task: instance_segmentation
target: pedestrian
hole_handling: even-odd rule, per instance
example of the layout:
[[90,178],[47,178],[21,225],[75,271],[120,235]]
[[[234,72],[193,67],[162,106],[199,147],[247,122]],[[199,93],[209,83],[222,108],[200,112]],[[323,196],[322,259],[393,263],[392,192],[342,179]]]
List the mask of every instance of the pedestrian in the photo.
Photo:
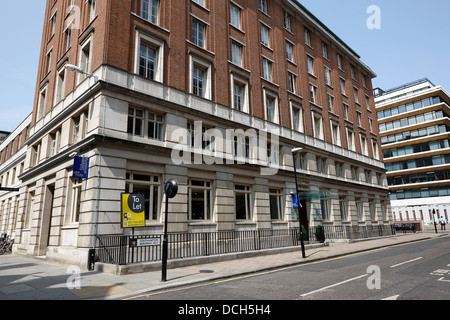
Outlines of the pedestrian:
[[442,215],[439,221],[441,226],[441,230],[446,230],[445,224],[446,226],[446,221],[443,217]]

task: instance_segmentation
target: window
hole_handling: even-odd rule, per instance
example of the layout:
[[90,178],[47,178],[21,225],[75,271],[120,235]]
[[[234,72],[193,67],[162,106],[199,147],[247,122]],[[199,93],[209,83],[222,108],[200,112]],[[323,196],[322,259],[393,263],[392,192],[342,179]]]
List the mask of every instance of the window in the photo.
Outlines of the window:
[[67,210],[65,218],[65,224],[68,225],[80,222],[79,219],[81,204],[82,180],[69,177],[69,192],[66,206]]
[[351,74],[352,79],[355,79],[355,67],[352,65],[350,66]]
[[324,58],[327,59],[328,59],[328,47],[326,43],[322,42],[322,53]]
[[362,115],[360,111],[358,111],[356,112],[357,116],[357,125],[361,127],[362,123],[361,121],[362,121],[361,119]]
[[249,185],[244,185],[236,184],[234,192],[235,198],[235,212],[236,220],[252,220],[252,216],[251,195],[251,189]]
[[65,51],[69,50],[70,48],[71,34],[72,24],[71,24],[65,29],[64,33],[65,41]]
[[351,129],[347,128],[347,137],[348,149],[354,151],[355,151],[354,136],[353,131]]
[[343,112],[344,118],[345,120],[349,120],[349,105],[348,105],[345,103],[343,103]]
[[241,29],[241,9],[236,6],[237,5],[231,4],[230,7],[230,24],[235,27],[239,29]]
[[340,79],[340,84],[341,94],[345,96],[346,94],[345,86],[346,82],[345,79],[341,78]]
[[62,100],[65,96],[65,68],[63,67],[58,73],[56,82],[55,99],[55,105]]
[[288,71],[288,90],[293,93],[295,94],[296,92],[296,75],[293,73]]
[[332,86],[331,79],[331,69],[329,67],[325,66],[324,69],[325,67],[325,77],[326,83],[328,86]]
[[303,113],[302,106],[295,103],[291,102],[292,122],[292,129],[295,131],[303,132]]
[[163,51],[164,46],[163,42],[150,37],[141,33],[137,33],[136,62],[135,69],[135,73],[139,75],[148,79],[160,82],[164,81],[163,80],[163,61],[164,55]]
[[368,156],[368,149],[366,136],[361,134],[360,136],[361,144],[361,150],[362,154]]
[[309,29],[305,28],[304,35],[305,33],[305,44],[310,47],[312,46],[311,43],[311,31]]
[[339,54],[337,54],[337,59],[338,67],[341,71],[343,69],[342,58],[343,57]]
[[314,104],[317,104],[317,87],[315,85],[311,84],[309,85],[310,91],[310,102]]
[[90,72],[91,70],[91,41],[89,40],[84,44],[82,45],[80,55],[80,68],[83,70],[84,74],[79,74],[79,82],[83,81]]
[[54,50],[50,50],[47,54],[47,73],[51,71],[52,54],[52,52]]
[[33,167],[37,165],[39,163],[40,157],[41,143],[34,145],[31,150],[30,166]]
[[308,170],[307,169],[306,152],[299,152],[295,154],[295,161],[296,169],[304,170]]
[[202,61],[192,56],[191,57],[191,93],[200,97],[208,99],[211,99],[211,69],[209,64]]
[[55,132],[49,135],[50,139],[49,140],[49,144],[48,149],[49,147],[48,153],[49,157],[51,157],[55,155],[59,152],[60,144],[61,133],[61,129],[60,129]]
[[25,216],[23,219],[23,229],[29,229],[31,225],[31,221],[33,218],[34,213],[35,197],[35,191],[31,191],[28,193],[27,206]]
[[196,45],[202,48],[205,48],[205,32],[206,28],[205,24],[202,23],[197,20],[193,19],[192,22],[192,42]]
[[128,118],[127,133],[138,136],[145,137],[151,139],[162,141],[164,137],[164,116],[150,111],[146,111],[132,107],[129,107],[128,112]]
[[212,207],[211,202],[211,182],[203,180],[189,180],[189,220],[210,220]]
[[314,75],[314,58],[308,55],[307,56],[307,61],[308,73],[312,75]]
[[356,197],[358,198],[355,198],[355,203],[356,209],[358,220],[363,220],[363,208],[362,201],[360,197]]
[[259,0],[259,10],[262,11],[262,12],[267,14],[267,0]]
[[317,157],[316,164],[317,162],[317,171],[318,173],[327,174],[328,172],[327,164],[326,159],[321,157]]
[[139,136],[143,136],[144,116],[144,111],[139,109],[133,108],[129,108],[128,111],[128,120],[127,133]]
[[313,123],[314,137],[318,139],[322,139],[323,141],[323,134],[322,117],[319,113],[315,112],[312,112],[313,118]]
[[151,23],[158,24],[159,8],[159,0],[141,0],[141,17],[151,22]]
[[266,91],[265,92],[265,102],[266,120],[270,122],[278,123],[279,119],[278,106],[278,100],[277,96]]
[[205,0],[191,0],[194,2],[200,5],[200,6],[205,7]]
[[288,41],[286,41],[286,59],[291,62],[294,62],[293,57],[293,44]]
[[339,196],[339,202],[340,216],[341,220],[347,220],[348,218],[348,204],[346,196]]
[[336,145],[340,146],[340,138],[339,123],[335,121],[331,120],[330,119],[331,123],[332,143]]
[[159,221],[160,219],[161,188],[161,176],[153,174],[137,173],[132,173],[126,172],[126,187],[125,191],[131,193],[144,194],[145,202],[145,220],[154,221]]
[[55,33],[56,25],[56,11],[51,18],[51,35],[52,37]]
[[96,16],[96,0],[88,0],[90,5],[89,17],[89,21],[92,22]]
[[285,10],[284,15],[284,28],[289,31],[293,31],[291,29],[291,15],[287,12]]
[[269,28],[265,25],[261,24],[261,42],[264,46],[268,47],[270,46],[269,37]]
[[281,220],[283,219],[282,200],[282,190],[280,189],[269,189],[270,212],[271,219],[274,220]]
[[140,56],[139,63],[139,75],[153,80],[155,75],[156,57],[156,51],[154,48],[150,47],[143,43],[141,43],[140,47],[139,58]]
[[153,139],[163,141],[164,125],[163,116],[150,112],[147,113],[148,119],[147,125],[148,124],[147,136],[149,139]]
[[358,90],[359,92],[358,88],[354,87],[353,90],[355,103],[359,104],[358,97]]
[[266,58],[263,58],[263,78],[269,81],[272,81],[272,62]]
[[333,112],[334,112],[334,97],[330,94],[326,95],[328,96],[328,111]]
[[344,164],[341,162],[335,161],[335,167],[336,177],[341,178],[345,178]]
[[321,219],[324,220],[329,220],[330,214],[330,203],[329,205],[330,200],[326,198],[322,198],[322,196],[320,200],[321,210]]
[[80,115],[73,118],[72,119],[72,144],[74,144],[80,141],[86,137],[87,132],[88,116],[87,111],[83,111]]
[[40,92],[38,104],[37,117],[36,121],[40,120],[44,115],[46,106],[47,96],[47,87],[44,87]]
[[232,74],[231,76],[232,86],[232,107],[236,110],[248,113],[249,112],[248,93],[248,83],[247,81],[236,76]]
[[373,158],[379,160],[378,150],[378,146],[377,141],[376,139],[372,139],[372,146],[373,154]]
[[242,45],[241,45],[236,42],[232,42],[231,44],[232,58],[232,62],[237,65],[242,67]]

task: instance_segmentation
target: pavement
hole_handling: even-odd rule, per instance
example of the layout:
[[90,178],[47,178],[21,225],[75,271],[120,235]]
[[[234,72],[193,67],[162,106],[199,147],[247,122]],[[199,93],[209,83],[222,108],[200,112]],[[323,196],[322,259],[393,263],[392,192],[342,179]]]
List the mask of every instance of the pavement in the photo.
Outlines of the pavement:
[[326,246],[306,246],[306,258],[302,258],[300,247],[294,252],[277,253],[271,250],[270,254],[231,260],[167,269],[167,281],[161,282],[161,270],[123,275],[117,275],[110,273],[98,271],[82,271],[74,266],[65,266],[48,262],[42,258],[32,258],[10,254],[0,256],[0,300],[126,300],[138,295],[143,295],[159,290],[241,276],[272,270],[279,268],[317,262],[326,259],[335,258],[391,246],[432,239],[449,235],[450,231],[420,232],[413,234],[404,234],[400,233],[395,236],[386,237],[346,243],[331,243]]

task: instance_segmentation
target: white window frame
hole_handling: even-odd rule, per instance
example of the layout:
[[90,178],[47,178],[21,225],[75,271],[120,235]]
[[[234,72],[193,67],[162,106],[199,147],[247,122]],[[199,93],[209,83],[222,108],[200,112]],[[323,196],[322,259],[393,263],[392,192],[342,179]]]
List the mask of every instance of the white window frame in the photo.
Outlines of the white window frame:
[[140,63],[140,51],[141,43],[145,41],[145,45],[149,46],[156,50],[155,66],[154,77],[152,80],[162,83],[163,82],[164,66],[164,43],[161,41],[142,33],[138,31],[136,34],[135,60],[135,68],[134,73],[139,75]]
[[[78,83],[80,83],[84,80],[86,79],[87,75],[91,73],[91,64],[92,60],[93,44],[92,37],[91,35],[80,47],[79,60],[79,64],[78,64],[83,71],[85,73],[79,73],[78,76]],[[88,52],[88,56],[87,58],[85,52]],[[86,49],[89,45],[89,49],[87,51]]]
[[[156,25],[159,25],[160,2],[160,0],[141,0],[140,16],[144,19]],[[143,13],[144,3],[147,1],[148,3],[149,10],[148,12],[148,16],[144,16]],[[157,7],[157,13],[155,18],[152,14],[153,5],[154,6],[155,5],[155,2]]]
[[341,146],[340,131],[340,127],[338,122],[334,120],[331,119],[330,122],[331,131],[332,139],[332,143],[338,146]]
[[201,95],[197,95],[197,96],[210,100],[212,99],[212,89],[211,68],[211,64],[197,58],[192,55],[190,55],[190,93],[194,95],[194,78],[193,80],[194,72],[194,68],[196,67],[205,71],[205,85],[203,90],[204,92],[203,96]]
[[[279,188],[269,188],[269,205],[270,217],[272,221],[280,221],[284,220],[284,216],[283,195],[283,189]],[[272,207],[271,203],[272,199],[270,198],[275,198],[275,199],[277,206],[278,212],[274,213],[273,211],[272,213]],[[276,217],[274,217],[274,214],[276,214]]]
[[[279,112],[278,99],[278,95],[267,90],[263,89],[264,97],[264,107],[265,117],[266,121],[272,122],[278,124],[279,124]],[[268,111],[267,107],[268,109],[267,100],[273,100],[274,105],[273,108],[273,114],[269,115],[273,118],[269,120]]]
[[[235,219],[238,221],[250,221],[253,219],[252,194],[252,190],[250,185],[243,184],[239,183],[235,183],[234,186],[234,205]],[[236,196],[238,195],[243,195],[245,200],[245,218],[243,219],[238,219],[237,215]],[[237,189],[237,185],[238,186],[244,189]]]
[[60,101],[64,99],[65,95],[66,75],[66,71],[64,67],[64,66],[59,70],[58,70],[56,82],[54,103],[55,105],[59,103]]
[[230,6],[230,25],[240,30],[241,30],[241,12],[242,8],[234,3],[231,3]]
[[[290,100],[291,114],[292,130],[300,132],[304,132],[303,115],[303,108],[301,104],[291,101]],[[294,117],[294,110],[297,110],[298,112],[298,117],[297,122],[296,124],[296,120]]]
[[[214,208],[212,200],[212,196],[213,190],[212,181],[203,179],[191,178],[188,182],[188,188],[189,214],[188,218],[190,222],[201,221],[213,221],[213,208]],[[199,190],[203,191],[204,207],[204,212],[205,216],[200,219],[193,219],[192,216],[193,212],[192,211],[192,190]],[[197,181],[199,182],[201,181],[205,184],[202,186],[192,185],[192,181]],[[209,186],[207,185],[209,182]],[[209,208],[208,206],[209,203]]]
[[[315,138],[323,140],[324,138],[323,122],[323,118],[321,114],[317,112],[313,111],[312,110],[313,133]],[[317,127],[317,119],[319,122],[319,127]]]
[[249,98],[248,81],[243,79],[244,78],[239,77],[232,73],[231,72],[230,78],[231,76],[231,94],[232,108],[236,110],[235,105],[235,84],[241,87],[244,91],[242,105],[242,110],[237,110],[242,112],[249,113]]

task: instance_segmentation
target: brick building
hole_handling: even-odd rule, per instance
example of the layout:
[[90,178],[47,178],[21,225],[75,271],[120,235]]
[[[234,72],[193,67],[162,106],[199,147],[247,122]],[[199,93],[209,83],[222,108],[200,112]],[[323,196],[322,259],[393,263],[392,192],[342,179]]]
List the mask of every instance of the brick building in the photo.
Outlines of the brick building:
[[[199,0],[49,0],[47,3],[33,115],[30,124],[24,173],[20,175],[21,185],[15,251],[85,265],[87,249],[96,245],[96,235],[159,234],[163,232],[164,182],[173,177],[180,183],[179,193],[170,203],[169,232],[190,233],[237,230],[278,229],[298,227],[298,220],[292,206],[291,193],[295,192],[292,148],[304,148],[296,156],[300,185],[302,225],[355,226],[389,225],[391,221],[387,187],[371,83],[374,73],[353,50],[297,1]],[[146,227],[133,230],[121,227],[121,196],[123,192],[144,193],[146,201]],[[88,179],[74,178],[74,155],[90,159]]]

